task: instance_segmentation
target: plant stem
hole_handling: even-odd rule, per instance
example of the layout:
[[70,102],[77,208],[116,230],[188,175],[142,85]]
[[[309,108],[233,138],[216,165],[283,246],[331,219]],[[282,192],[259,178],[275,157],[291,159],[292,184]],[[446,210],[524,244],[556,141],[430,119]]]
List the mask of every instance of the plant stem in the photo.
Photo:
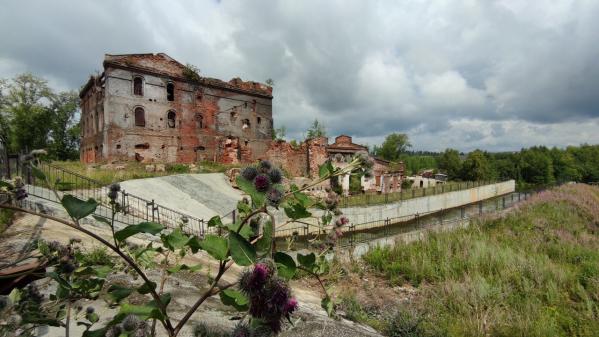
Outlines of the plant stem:
[[322,281],[319,276],[319,275],[308,269],[302,266],[297,266],[297,268],[306,272],[315,277],[318,281],[326,297],[329,297],[329,295]]
[[69,337],[70,331],[70,319],[71,309],[71,305],[70,301],[68,302],[67,303],[66,321],[65,326],[65,337]]

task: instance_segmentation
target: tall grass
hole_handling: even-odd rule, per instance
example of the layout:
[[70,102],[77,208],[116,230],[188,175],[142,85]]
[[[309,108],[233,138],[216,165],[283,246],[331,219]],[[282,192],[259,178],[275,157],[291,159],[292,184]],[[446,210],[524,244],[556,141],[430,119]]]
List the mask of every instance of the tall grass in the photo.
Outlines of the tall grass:
[[394,285],[410,284],[419,287],[419,296],[408,304],[417,311],[420,318],[420,335],[483,336],[598,336],[599,330],[599,189],[584,185],[563,187],[542,193],[521,205],[518,210],[502,218],[473,224],[469,228],[430,235],[422,241],[388,248],[374,248],[363,259]]

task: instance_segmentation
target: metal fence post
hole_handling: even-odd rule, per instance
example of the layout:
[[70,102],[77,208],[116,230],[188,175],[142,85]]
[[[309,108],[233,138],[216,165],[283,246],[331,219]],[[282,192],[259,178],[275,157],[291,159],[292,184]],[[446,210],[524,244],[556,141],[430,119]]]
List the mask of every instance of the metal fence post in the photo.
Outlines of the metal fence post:
[[232,214],[232,223],[236,223],[236,210],[234,209],[231,214]]
[[506,196],[502,197],[502,208],[505,209],[506,207],[506,202],[505,197]]
[[306,249],[309,248],[308,233],[308,229],[309,231],[308,225],[304,225],[303,230],[304,241],[304,245]]
[[461,218],[464,219],[465,217],[465,207],[463,207],[460,209],[461,213]]

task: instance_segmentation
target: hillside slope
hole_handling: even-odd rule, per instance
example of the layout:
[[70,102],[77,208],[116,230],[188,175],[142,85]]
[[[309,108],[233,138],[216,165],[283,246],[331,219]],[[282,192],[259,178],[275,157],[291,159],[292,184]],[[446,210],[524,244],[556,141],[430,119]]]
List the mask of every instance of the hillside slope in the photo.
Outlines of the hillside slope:
[[584,185],[562,187],[540,193],[499,219],[485,220],[457,231],[432,234],[422,241],[388,248],[376,248],[363,257],[366,263],[387,280],[391,286],[416,287],[416,295],[406,300],[398,315],[388,321],[386,329],[389,334],[399,336],[599,336],[599,188]]

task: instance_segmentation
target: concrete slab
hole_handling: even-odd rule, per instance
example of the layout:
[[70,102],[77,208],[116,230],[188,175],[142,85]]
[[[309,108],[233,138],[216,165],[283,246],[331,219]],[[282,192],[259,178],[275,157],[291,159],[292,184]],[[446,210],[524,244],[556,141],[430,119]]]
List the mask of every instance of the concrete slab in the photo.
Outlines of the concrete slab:
[[216,215],[225,215],[235,209],[237,203],[242,197],[241,192],[231,187],[225,175],[221,173],[211,173],[209,174],[185,174],[126,181],[121,183],[121,187],[126,191],[145,199],[154,200],[163,206],[168,207],[201,219],[208,219]]

